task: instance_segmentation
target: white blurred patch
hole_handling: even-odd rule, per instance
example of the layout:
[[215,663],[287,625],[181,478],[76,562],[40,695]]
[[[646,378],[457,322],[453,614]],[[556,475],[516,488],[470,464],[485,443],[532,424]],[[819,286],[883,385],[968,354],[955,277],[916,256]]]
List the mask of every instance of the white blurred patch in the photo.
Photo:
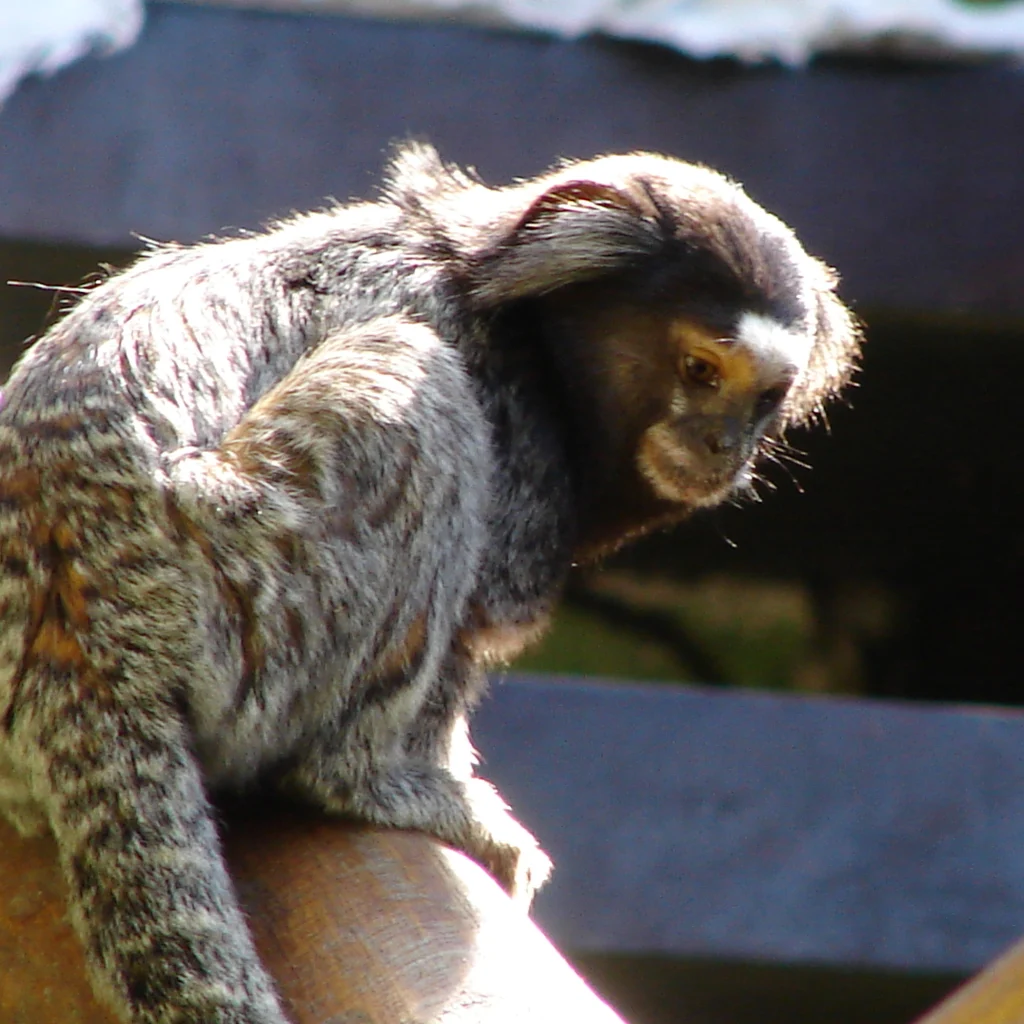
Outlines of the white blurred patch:
[[107,53],[130,45],[137,38],[143,22],[142,0],[0,0],[0,103],[9,96],[22,78],[33,73],[50,74],[90,52]]
[[955,59],[981,54],[1024,54],[1024,2],[972,4],[956,0],[218,0],[249,6],[271,5],[295,9],[350,11],[382,17],[432,17],[446,20],[523,26],[574,38],[595,32],[657,42],[699,58],[733,56],[751,63],[773,60],[799,66],[817,53],[841,50],[894,52],[910,56]]
[[[954,60],[988,54],[1024,55],[1024,1],[972,5],[954,0],[236,0],[190,0],[195,3],[257,9],[270,8],[312,13],[352,13],[385,18],[440,20],[540,30],[571,38],[596,33],[660,43],[697,58],[731,56],[753,63],[773,60],[799,66],[817,53],[836,51],[883,52]],[[34,73],[49,74],[90,52],[111,52],[129,45],[136,39],[143,21],[143,0],[0,0],[0,104],[11,94],[22,77]]]
[[742,315],[737,326],[737,341],[754,356],[765,378],[795,378],[803,371],[809,358],[812,346],[812,339],[804,333],[791,331],[774,319],[748,311]]

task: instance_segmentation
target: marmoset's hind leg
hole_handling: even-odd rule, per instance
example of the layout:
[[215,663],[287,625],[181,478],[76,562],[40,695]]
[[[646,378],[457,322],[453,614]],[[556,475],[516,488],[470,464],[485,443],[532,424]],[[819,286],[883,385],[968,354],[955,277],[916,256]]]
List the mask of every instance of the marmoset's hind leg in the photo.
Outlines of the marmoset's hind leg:
[[[280,651],[304,650],[308,660],[337,664],[336,675],[295,690],[281,734],[294,737],[278,749],[279,760],[292,766],[284,785],[327,809],[384,826],[424,830],[469,853],[493,872],[507,888],[527,897],[546,875],[549,863],[486,782],[451,775],[445,734],[463,714],[478,683],[452,654],[476,576],[486,532],[490,432],[459,356],[424,326],[388,317],[332,336],[259,401],[218,450],[184,457],[173,468],[182,509],[237,593],[252,585],[253,566],[263,569],[263,586],[279,579],[272,599],[255,593],[247,602],[259,610],[263,663],[270,666]],[[279,691],[295,687],[299,669],[277,663],[250,691],[258,695],[260,720],[266,719]],[[249,493],[261,514],[245,509]],[[308,584],[306,600],[294,597]]]
[[287,1024],[271,982],[258,959],[219,850],[219,842],[185,728],[170,700],[125,700],[117,694],[118,681],[106,679],[85,664],[74,667],[53,661],[29,669],[20,685],[22,695],[35,694],[34,702],[22,701],[11,737],[13,755],[34,772],[33,787],[44,799],[69,887],[70,916],[83,942],[98,990],[126,1010],[133,1024],[154,1024],[181,1021],[209,1024]]
[[[290,759],[325,719],[360,716],[365,705],[384,707],[399,732],[416,713],[461,620],[477,575],[486,535],[490,496],[490,432],[461,356],[426,327],[391,316],[331,335],[258,400],[217,449],[173,452],[168,465],[181,534],[200,560],[214,568],[241,643],[234,646],[242,679],[232,708],[193,715],[202,744],[210,733],[222,759],[230,742],[237,747],[267,746],[263,766]],[[224,714],[236,716],[225,729]]]

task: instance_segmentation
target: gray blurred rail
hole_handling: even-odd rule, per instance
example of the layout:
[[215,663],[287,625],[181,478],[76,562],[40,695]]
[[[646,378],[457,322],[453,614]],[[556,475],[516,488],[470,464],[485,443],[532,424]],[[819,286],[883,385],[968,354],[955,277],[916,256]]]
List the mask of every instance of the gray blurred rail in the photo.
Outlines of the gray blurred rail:
[[901,970],[965,972],[979,968],[1024,933],[1024,714],[1005,710],[914,705],[653,686],[604,686],[570,680],[499,682],[477,716],[474,735],[486,761],[481,773],[495,781],[557,862],[554,880],[538,899],[537,918],[559,945],[575,952],[644,953]]
[[966,310],[1018,315],[1024,306],[1024,72],[1008,67],[939,68],[830,63],[802,72],[695,63],[659,48],[602,41],[571,42],[462,27],[296,15],[154,3],[140,44],[110,59],[88,59],[49,79],[31,79],[0,112],[0,236],[127,245],[131,232],[182,241],[227,228],[255,226],[272,215],[369,192],[390,139],[415,135],[434,139],[448,158],[476,165],[489,181],[535,172],[559,156],[588,156],[598,151],[648,147],[716,165],[744,181],[753,195],[793,223],[810,248],[843,270],[847,295],[862,304],[921,311]]

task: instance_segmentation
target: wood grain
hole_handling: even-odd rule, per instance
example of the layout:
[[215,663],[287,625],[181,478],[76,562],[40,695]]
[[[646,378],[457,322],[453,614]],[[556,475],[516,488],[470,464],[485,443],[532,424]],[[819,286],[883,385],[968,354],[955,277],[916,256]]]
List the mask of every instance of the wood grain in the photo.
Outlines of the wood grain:
[[[276,979],[294,1024],[493,1024],[516,1021],[622,1024],[620,1018],[595,996],[531,922],[475,863],[421,834],[377,831],[274,809],[265,813],[231,811],[224,829],[227,855],[261,953]],[[82,952],[64,916],[64,889],[50,839],[23,840],[0,821],[0,1019],[7,1024],[115,1024],[116,1017],[94,999],[88,984]]]
[[1015,945],[994,963],[944,1001],[931,1012],[919,1020],[917,1024],[1021,1024],[1024,1020],[1024,940]]

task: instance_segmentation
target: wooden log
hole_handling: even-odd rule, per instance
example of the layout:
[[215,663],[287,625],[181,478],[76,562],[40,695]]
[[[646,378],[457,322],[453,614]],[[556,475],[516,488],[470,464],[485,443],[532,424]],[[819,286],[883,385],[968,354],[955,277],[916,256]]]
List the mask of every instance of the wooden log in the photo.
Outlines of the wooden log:
[[[224,832],[227,855],[261,953],[296,1024],[317,1024],[341,1020],[377,1024],[411,1021],[442,1024],[493,1024],[516,1021],[622,1024],[621,1019],[594,995],[539,931],[477,864],[421,834],[373,830],[275,809],[262,814],[231,812]],[[83,953],[64,916],[64,889],[51,839],[24,840],[0,821],[0,1019],[8,1024],[115,1024],[116,1016],[94,999],[87,980]]]
[[923,1018],[917,1024],[1020,1024],[1024,1019],[1024,940],[1022,940],[982,972],[959,989]]

